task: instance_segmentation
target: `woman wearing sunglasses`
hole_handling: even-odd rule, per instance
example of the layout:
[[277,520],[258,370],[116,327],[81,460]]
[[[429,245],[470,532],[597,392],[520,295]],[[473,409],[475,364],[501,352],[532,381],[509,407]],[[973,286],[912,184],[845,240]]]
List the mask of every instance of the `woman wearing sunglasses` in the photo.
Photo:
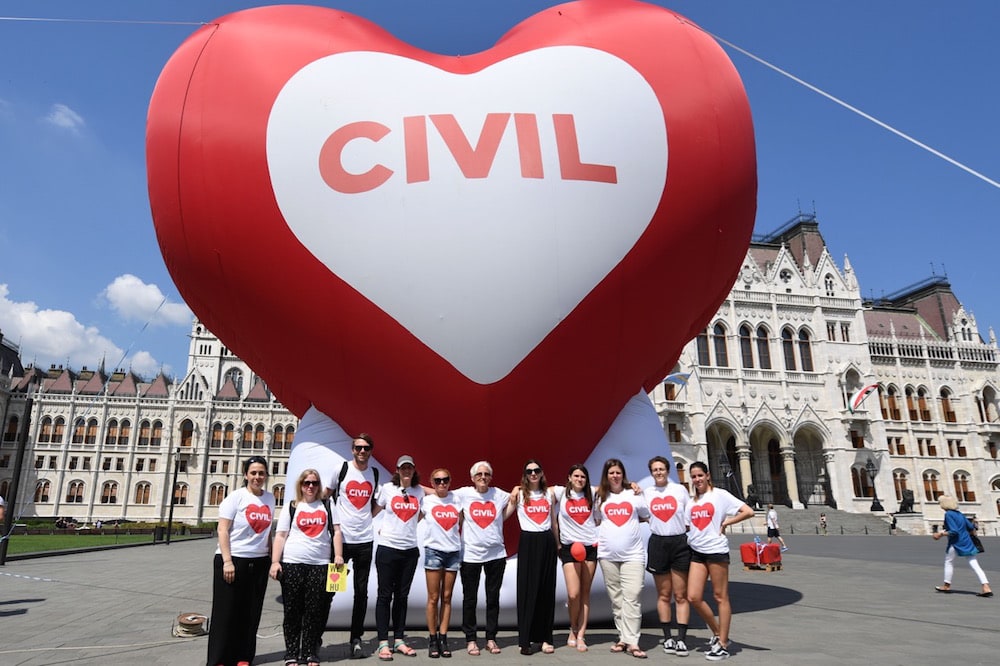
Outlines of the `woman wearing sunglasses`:
[[[419,484],[419,476],[412,457],[405,454],[397,460],[396,471],[391,481],[383,486],[376,500],[385,512],[379,534],[379,543],[375,555],[375,566],[378,578],[376,608],[376,626],[379,643],[378,658],[383,661],[393,660],[393,651],[409,657],[416,656],[416,651],[404,642],[408,597],[418,560],[417,533],[418,515],[424,491]],[[389,625],[393,626],[393,644],[389,643]]]
[[554,652],[553,640],[556,576],[556,540],[552,518],[554,502],[552,491],[548,489],[542,466],[535,460],[531,459],[525,464],[520,485],[512,489],[511,502],[515,507],[521,531],[518,549],[517,584],[517,610],[519,646],[522,655],[530,655],[533,651],[533,644],[541,644],[541,651],[546,654]]
[[331,597],[326,591],[328,563],[343,564],[343,546],[339,519],[328,501],[322,499],[322,488],[319,471],[307,468],[299,476],[295,486],[296,500],[279,516],[271,559],[270,576],[281,582],[284,612],[285,666],[304,664],[319,666],[319,660],[315,653],[318,642],[327,621]]
[[433,658],[453,656],[446,639],[450,621],[453,589],[461,563],[461,539],[462,507],[456,495],[450,491],[451,475],[449,469],[437,468],[431,474],[432,492],[424,495],[421,505],[421,519],[425,521],[426,531],[424,546],[427,598],[426,615],[429,634],[428,645],[428,657]]

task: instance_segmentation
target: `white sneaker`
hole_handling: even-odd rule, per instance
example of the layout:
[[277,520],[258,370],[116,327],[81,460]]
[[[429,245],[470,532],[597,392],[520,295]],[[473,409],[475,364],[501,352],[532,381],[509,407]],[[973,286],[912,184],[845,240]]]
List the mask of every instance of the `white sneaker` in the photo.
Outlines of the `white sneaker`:
[[679,657],[685,657],[689,655],[688,649],[684,641],[678,639],[675,643],[675,650],[674,654]]
[[716,643],[705,656],[706,659],[712,661],[718,661],[727,659],[731,656],[728,650],[719,643]]

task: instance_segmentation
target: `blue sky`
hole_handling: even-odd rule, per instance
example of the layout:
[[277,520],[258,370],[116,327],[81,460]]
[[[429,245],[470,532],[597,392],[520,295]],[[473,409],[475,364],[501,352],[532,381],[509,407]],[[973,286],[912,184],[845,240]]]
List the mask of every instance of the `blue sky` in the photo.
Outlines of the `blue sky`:
[[[162,263],[152,226],[145,185],[144,126],[149,97],[161,68],[179,44],[197,28],[183,22],[207,22],[232,11],[268,3],[197,0],[7,0],[0,9],[0,189],[0,332],[21,346],[24,363],[85,365],[130,366],[148,377],[163,366],[171,375],[185,372],[190,316]],[[800,212],[817,214],[824,235],[838,264],[848,254],[866,297],[887,294],[934,274],[945,274],[986,337],[989,326],[1000,330],[997,266],[1000,190],[727,47],[748,91],[757,135],[759,193],[756,231],[769,232]],[[1000,179],[1000,89],[997,85],[1000,68],[1000,4],[989,0],[948,3],[921,0],[818,2],[774,0],[675,1],[658,3],[690,18],[708,31],[788,71],[996,181]],[[420,48],[449,55],[483,51],[520,20],[556,2],[520,0],[341,0],[313,3],[360,14]],[[77,19],[81,21],[23,21],[10,18]]]

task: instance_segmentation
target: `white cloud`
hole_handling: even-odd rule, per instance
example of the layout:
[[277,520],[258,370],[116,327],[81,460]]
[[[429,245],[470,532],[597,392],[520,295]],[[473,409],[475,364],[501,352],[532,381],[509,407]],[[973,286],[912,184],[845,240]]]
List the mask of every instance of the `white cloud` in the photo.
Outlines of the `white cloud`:
[[193,316],[190,310],[184,303],[166,303],[164,295],[157,285],[144,283],[140,278],[130,274],[123,274],[114,279],[102,293],[114,309],[123,319],[156,325],[179,325],[190,326]]
[[105,357],[109,364],[117,361],[123,355],[123,350],[101,334],[96,327],[82,325],[72,313],[59,310],[41,309],[33,302],[17,302],[9,299],[9,290],[7,284],[0,284],[0,325],[5,339],[20,345],[22,361],[43,368],[50,364],[68,364],[77,369],[85,365],[93,368]]
[[151,378],[159,374],[161,369],[169,376],[173,369],[168,365],[162,365],[149,352],[143,351],[139,351],[132,356],[129,366],[136,373],[146,378]]
[[75,132],[80,131],[86,124],[82,116],[69,107],[63,104],[57,103],[50,108],[49,114],[45,117],[45,121],[52,125]]

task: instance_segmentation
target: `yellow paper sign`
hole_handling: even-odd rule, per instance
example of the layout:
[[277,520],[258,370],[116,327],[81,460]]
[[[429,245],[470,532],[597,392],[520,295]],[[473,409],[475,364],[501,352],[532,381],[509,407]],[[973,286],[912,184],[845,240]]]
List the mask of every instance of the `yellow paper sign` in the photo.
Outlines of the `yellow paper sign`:
[[345,592],[347,589],[347,576],[349,571],[344,564],[338,565],[331,562],[328,566],[328,574],[326,591],[335,593],[340,592]]

